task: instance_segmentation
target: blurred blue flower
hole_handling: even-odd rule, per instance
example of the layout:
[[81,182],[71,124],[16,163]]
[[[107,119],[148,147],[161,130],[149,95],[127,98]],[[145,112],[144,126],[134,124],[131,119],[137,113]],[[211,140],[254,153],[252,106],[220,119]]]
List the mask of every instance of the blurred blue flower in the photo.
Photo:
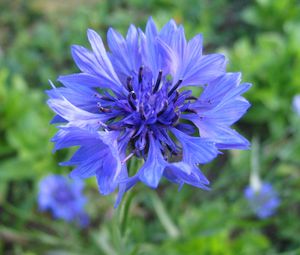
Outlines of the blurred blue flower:
[[[52,122],[60,123],[58,132],[52,140],[55,144],[55,150],[75,146],[81,146],[70,160],[60,164],[77,166],[69,175],[74,178],[86,178],[96,175],[101,195],[107,195],[119,187],[119,193],[116,204],[120,202],[123,194],[140,180],[151,188],[156,188],[162,177],[180,185],[187,184],[206,189],[209,182],[198,168],[199,164],[207,163],[216,157],[221,149],[248,149],[250,143],[229,126],[241,118],[250,105],[241,95],[250,88],[250,84],[244,83],[240,85],[241,73],[226,73],[226,58],[220,54],[203,54],[202,34],[197,35],[189,41],[186,40],[183,26],[178,26],[172,19],[159,32],[151,17],[147,23],[145,33],[131,24],[125,38],[111,27],[108,31],[107,38],[110,51],[107,53],[100,36],[92,30],[88,30],[87,34],[92,50],[76,45],[72,47],[72,56],[81,72],[62,76],[57,79],[65,86],[57,88],[52,84],[53,89],[48,92],[49,97],[48,104],[57,115]],[[128,175],[126,163],[132,156],[144,160],[143,166],[131,176]],[[191,86],[196,86],[201,95],[197,97],[193,95]]]
[[271,184],[267,183],[262,183],[260,187],[257,189],[255,189],[251,186],[249,186],[245,189],[244,194],[249,203],[251,209],[258,217],[262,219],[267,218],[274,214],[277,208],[280,204],[280,200],[277,193],[273,188]]
[[84,205],[86,204],[87,200],[82,193],[84,187],[84,183],[80,180],[71,180],[64,176],[60,175],[50,175],[45,177],[40,181],[39,186],[38,201],[39,209],[42,211],[50,210],[53,215],[56,218],[62,219],[68,222],[72,221],[76,221],[80,226],[84,227],[89,224],[89,219],[88,215],[84,212]]
[[293,109],[300,117],[300,95],[295,95],[297,96],[294,96],[292,104],[293,105]]

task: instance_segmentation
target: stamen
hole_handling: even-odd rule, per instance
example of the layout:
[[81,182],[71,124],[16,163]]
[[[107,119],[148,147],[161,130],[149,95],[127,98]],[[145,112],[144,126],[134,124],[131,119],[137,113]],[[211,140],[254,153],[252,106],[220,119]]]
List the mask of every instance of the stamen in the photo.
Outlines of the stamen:
[[178,154],[175,150],[174,151],[172,147],[171,149],[171,146],[167,144],[166,145],[171,154],[175,155],[176,157]]
[[157,114],[157,116],[160,116],[161,115],[167,110],[168,106],[168,101],[166,100],[165,99],[163,107]]
[[95,92],[94,96],[102,100],[109,101],[114,101],[114,99],[106,96],[100,95],[96,93]]
[[160,70],[158,76],[155,86],[153,90],[153,94],[157,92],[159,89],[162,77],[162,70]]
[[169,92],[168,95],[169,98],[173,93],[180,85],[182,83],[182,79],[180,79]]
[[115,130],[113,131],[117,130],[119,130],[123,129],[119,126],[111,124],[112,125],[107,125],[107,129],[110,130]]
[[138,79],[139,85],[142,81],[142,74],[144,66],[141,66],[139,69]]
[[135,101],[137,97],[135,92],[133,91],[131,91],[131,92],[132,97]]
[[108,113],[112,112],[111,111],[111,109],[102,107],[101,103],[99,102],[97,102],[97,106],[101,112]]
[[198,98],[194,96],[190,96],[186,98],[184,99],[186,100],[198,100]]
[[139,111],[141,115],[141,117],[144,121],[146,119],[145,114],[144,107],[142,103],[139,107]]
[[134,155],[136,151],[135,150],[132,152],[126,157],[121,161],[121,164],[127,163],[125,162],[128,161],[133,155],[134,157]]
[[175,115],[171,121],[172,121],[174,126],[178,124],[179,122],[180,113],[179,112],[175,112]]
[[128,101],[132,109],[135,110],[137,109],[133,101],[135,98],[136,100],[136,96],[134,92],[133,91],[129,93],[128,96]]
[[126,86],[127,84],[127,89],[129,92],[133,91],[132,82],[132,76],[128,76],[130,77],[127,77],[127,81]]
[[107,108],[105,108],[101,106],[100,108],[99,106],[100,111],[106,113],[111,113],[111,109]]
[[197,115],[197,111],[193,109],[188,108],[182,112],[186,112],[191,113],[196,113]]
[[178,99],[180,94],[179,93],[177,90],[176,93],[175,97],[173,101],[175,102],[173,103],[177,102]]

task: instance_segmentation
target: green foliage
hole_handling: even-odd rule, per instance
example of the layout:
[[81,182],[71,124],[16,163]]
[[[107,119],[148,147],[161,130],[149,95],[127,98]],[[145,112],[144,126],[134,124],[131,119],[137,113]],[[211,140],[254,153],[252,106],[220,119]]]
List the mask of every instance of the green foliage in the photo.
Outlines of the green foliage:
[[[129,254],[133,255],[164,254],[242,255],[265,254],[300,255],[299,224],[300,204],[300,117],[293,112],[291,102],[294,95],[300,92],[300,6],[297,0],[275,1],[270,0],[242,1],[152,0],[148,1],[130,0],[97,1],[93,0],[44,1],[34,0],[1,0],[0,5],[0,254]],[[172,17],[179,23],[183,23],[188,37],[200,32],[204,34],[206,52],[225,52],[229,59],[229,71],[242,71],[244,81],[251,82],[253,86],[246,96],[252,104],[250,111],[237,126],[250,140],[254,135],[260,139],[260,153],[259,164],[262,178],[273,184],[280,194],[281,205],[276,215],[266,220],[260,221],[251,213],[243,196],[243,190],[248,183],[250,168],[250,152],[233,151],[222,156],[216,161],[203,169],[211,181],[213,189],[208,192],[185,186],[179,193],[174,185],[163,183],[156,193],[139,184],[128,197],[135,196],[127,209],[124,202],[120,211],[112,210],[114,197],[100,197],[94,179],[87,180],[86,193],[90,201],[86,207],[91,219],[91,225],[83,231],[75,225],[52,219],[51,215],[39,212],[35,203],[39,179],[44,175],[57,172],[67,174],[70,169],[59,167],[58,163],[67,157],[67,152],[52,153],[53,145],[49,142],[56,129],[48,124],[53,116],[46,104],[45,90],[49,88],[48,79],[55,81],[57,75],[77,71],[68,50],[72,44],[88,45],[85,30],[90,27],[95,29],[104,37],[108,27],[112,26],[124,33],[131,22],[143,27],[150,14],[160,26]]]

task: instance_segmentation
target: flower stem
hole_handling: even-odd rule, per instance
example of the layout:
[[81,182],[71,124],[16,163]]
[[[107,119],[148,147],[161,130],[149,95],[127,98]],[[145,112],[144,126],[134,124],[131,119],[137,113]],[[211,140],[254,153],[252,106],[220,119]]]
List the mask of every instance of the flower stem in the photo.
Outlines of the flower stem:
[[127,192],[124,197],[124,199],[121,210],[120,211],[120,231],[122,236],[124,236],[126,233],[126,229],[128,221],[128,215],[130,208],[130,206],[134,196],[134,192]]
[[167,212],[163,204],[158,196],[155,192],[150,192],[150,197],[152,201],[154,208],[161,223],[170,237],[175,239],[179,237],[180,235],[180,233],[177,227],[173,222]]

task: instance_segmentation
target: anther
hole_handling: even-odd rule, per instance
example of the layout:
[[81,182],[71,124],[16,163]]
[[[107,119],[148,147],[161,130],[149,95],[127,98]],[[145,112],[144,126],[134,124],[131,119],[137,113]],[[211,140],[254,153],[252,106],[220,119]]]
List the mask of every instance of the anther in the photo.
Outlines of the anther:
[[107,128],[109,130],[113,130],[114,131],[122,129],[119,127],[119,126],[111,124],[112,125],[108,125]]
[[129,93],[128,96],[128,102],[133,110],[136,110],[136,107],[133,101],[135,98],[136,100],[136,96],[134,92],[133,91]]
[[97,106],[101,112],[108,113],[112,112],[111,111],[111,109],[102,107],[101,103],[99,102],[97,102]]
[[99,107],[100,111],[106,113],[110,113],[111,111],[111,109],[102,107]]
[[136,100],[137,97],[135,92],[134,91],[131,91],[130,95],[131,94],[133,99]]
[[178,113],[175,113],[175,115],[172,120],[173,126],[176,126],[179,122],[180,113],[176,112]]
[[129,92],[133,91],[132,82],[132,76],[128,76],[130,77],[127,77],[127,81],[126,86],[127,84],[127,89]]
[[186,100],[198,100],[198,98],[194,96],[190,96],[186,98],[184,99]]
[[153,94],[157,92],[159,89],[162,77],[162,70],[160,70],[158,76],[158,78],[157,78],[155,86],[153,90]]
[[142,81],[142,76],[143,68],[145,67],[141,66],[139,69],[138,79],[139,85]]
[[94,97],[96,97],[102,100],[109,101],[114,101],[113,98],[108,97],[106,96],[100,95],[96,93],[95,92]]
[[142,103],[139,107],[140,114],[142,119],[145,120],[146,119],[145,114],[144,107]]
[[172,95],[175,90],[181,85],[182,81],[182,79],[180,79],[168,93],[168,97]]
[[193,109],[187,108],[184,112],[192,113],[196,113],[197,115],[197,111]]
[[160,116],[167,110],[168,106],[168,102],[166,99],[164,102],[163,108],[158,112],[157,116]]
[[176,102],[178,100],[179,96],[180,95],[178,91],[176,89],[176,96],[175,94],[174,102]]

